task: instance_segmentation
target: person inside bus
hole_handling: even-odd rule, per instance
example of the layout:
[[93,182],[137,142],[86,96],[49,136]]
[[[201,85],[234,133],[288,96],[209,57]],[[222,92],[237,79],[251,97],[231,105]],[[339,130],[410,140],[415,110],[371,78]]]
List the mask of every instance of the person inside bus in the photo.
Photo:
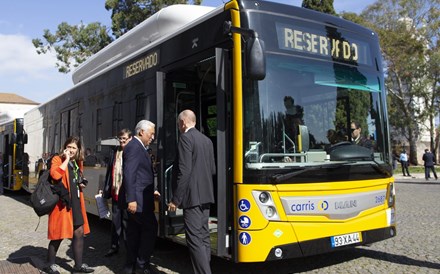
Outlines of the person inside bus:
[[118,197],[122,182],[122,168],[123,150],[126,145],[130,142],[132,138],[131,134],[133,133],[128,129],[122,129],[117,134],[119,145],[115,149],[111,156],[110,161],[108,162],[106,175],[104,183],[104,189],[98,191],[103,194],[103,198],[108,199],[112,199],[112,213],[111,236],[111,247],[105,255],[105,257],[110,257],[119,252],[119,246],[121,235],[125,245],[126,237],[126,228],[128,216],[126,210],[121,210],[118,206]]
[[300,105],[295,105],[294,99],[290,96],[284,96],[284,105],[286,109],[284,119],[284,125],[283,134],[285,134],[285,139],[287,139],[285,143],[286,151],[291,152],[296,152],[297,139],[298,131],[298,126],[302,124],[303,113],[303,109]]
[[61,199],[49,215],[48,224],[48,238],[50,241],[48,247],[47,260],[49,265],[45,270],[47,273],[54,274],[60,273],[58,269],[58,265],[55,264],[56,254],[63,239],[67,238],[72,239],[72,248],[74,260],[73,273],[90,273],[95,270],[83,262],[84,235],[90,233],[90,229],[89,225],[84,201],[83,190],[87,184],[87,180],[82,176],[83,162],[83,151],[80,138],[73,135],[66,140],[59,154],[52,158],[50,169],[50,174],[54,181],[61,181],[61,184],[68,190],[70,198],[70,206],[64,205]]
[[373,145],[371,140],[363,136],[362,135],[362,129],[359,123],[354,121],[351,124],[351,142],[354,144],[362,146],[372,150],[373,149]]

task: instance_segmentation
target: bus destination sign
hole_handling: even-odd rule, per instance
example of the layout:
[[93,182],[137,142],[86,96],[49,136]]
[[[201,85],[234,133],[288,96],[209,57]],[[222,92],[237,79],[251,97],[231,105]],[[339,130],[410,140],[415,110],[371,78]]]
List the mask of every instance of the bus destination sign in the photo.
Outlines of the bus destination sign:
[[280,23],[276,23],[277,36],[278,40],[278,46],[280,49],[294,51],[301,53],[306,53],[323,57],[331,58],[334,60],[351,63],[370,65],[371,64],[369,48],[367,43],[352,38],[348,36],[344,36],[339,32],[334,31],[333,33],[337,33],[338,35],[327,34],[315,29],[307,29],[296,26],[292,26]]

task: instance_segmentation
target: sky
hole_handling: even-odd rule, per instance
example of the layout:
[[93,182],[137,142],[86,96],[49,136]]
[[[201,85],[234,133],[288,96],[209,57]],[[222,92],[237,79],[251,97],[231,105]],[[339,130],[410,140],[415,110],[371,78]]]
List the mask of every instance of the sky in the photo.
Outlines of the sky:
[[[99,22],[107,27],[111,27],[111,13],[105,9],[105,0],[78,0],[72,1],[36,0],[16,0],[2,2],[2,14],[0,18],[0,93],[14,93],[38,103],[44,103],[73,87],[73,83],[71,79],[71,73],[67,74],[60,73],[55,66],[56,59],[54,54],[44,54],[38,55],[31,39],[42,38],[44,29],[49,29],[53,34],[61,22],[66,22],[71,25],[82,23],[87,24],[93,22]],[[376,1],[374,0],[357,1],[353,0],[334,0],[334,7],[337,13],[343,11],[359,13],[366,7]],[[222,5],[223,0],[203,0],[203,5],[216,7]],[[302,0],[272,0],[278,2],[301,7]]]

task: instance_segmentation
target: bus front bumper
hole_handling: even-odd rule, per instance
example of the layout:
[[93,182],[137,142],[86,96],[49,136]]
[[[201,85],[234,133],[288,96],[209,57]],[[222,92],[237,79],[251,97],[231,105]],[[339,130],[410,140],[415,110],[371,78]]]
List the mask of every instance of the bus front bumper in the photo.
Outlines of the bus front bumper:
[[331,237],[328,237],[295,243],[277,246],[274,246],[269,253],[266,261],[270,261],[284,259],[303,257],[308,256],[326,253],[354,247],[355,246],[365,245],[384,240],[396,236],[396,230],[395,226],[392,226],[383,228],[365,231],[361,232],[362,234],[362,242],[357,243],[338,247],[332,247],[331,241]]

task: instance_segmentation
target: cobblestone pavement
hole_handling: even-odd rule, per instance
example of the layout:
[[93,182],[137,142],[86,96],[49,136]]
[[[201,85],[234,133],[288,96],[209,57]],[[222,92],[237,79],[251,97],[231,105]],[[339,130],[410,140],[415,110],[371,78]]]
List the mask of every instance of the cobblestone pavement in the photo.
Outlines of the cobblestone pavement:
[[[259,273],[281,274],[288,273],[440,273],[440,234],[439,230],[440,222],[439,204],[440,196],[440,181],[425,181],[423,175],[417,174],[412,177],[403,177],[396,174],[397,210],[397,236],[391,239],[374,244],[369,247],[362,247],[321,255],[304,258],[265,263],[235,264],[216,257],[212,257],[212,267],[213,273],[227,273],[236,274]],[[44,264],[48,242],[47,237],[47,216],[42,217],[37,231],[38,218],[28,204],[29,195],[24,193],[13,193],[8,192],[0,196],[0,210],[1,214],[0,229],[0,261],[13,261],[19,258],[30,258],[34,265],[41,268]],[[108,248],[110,223],[91,216],[90,220],[92,232],[85,240],[84,262],[95,268],[95,273],[120,273],[124,260],[124,250],[112,258],[103,257]],[[160,240],[157,244],[152,262],[159,273],[191,273],[191,264],[186,247]],[[61,267],[62,273],[69,273],[73,264],[73,258],[70,249],[70,240],[64,240],[57,255],[57,262]]]

